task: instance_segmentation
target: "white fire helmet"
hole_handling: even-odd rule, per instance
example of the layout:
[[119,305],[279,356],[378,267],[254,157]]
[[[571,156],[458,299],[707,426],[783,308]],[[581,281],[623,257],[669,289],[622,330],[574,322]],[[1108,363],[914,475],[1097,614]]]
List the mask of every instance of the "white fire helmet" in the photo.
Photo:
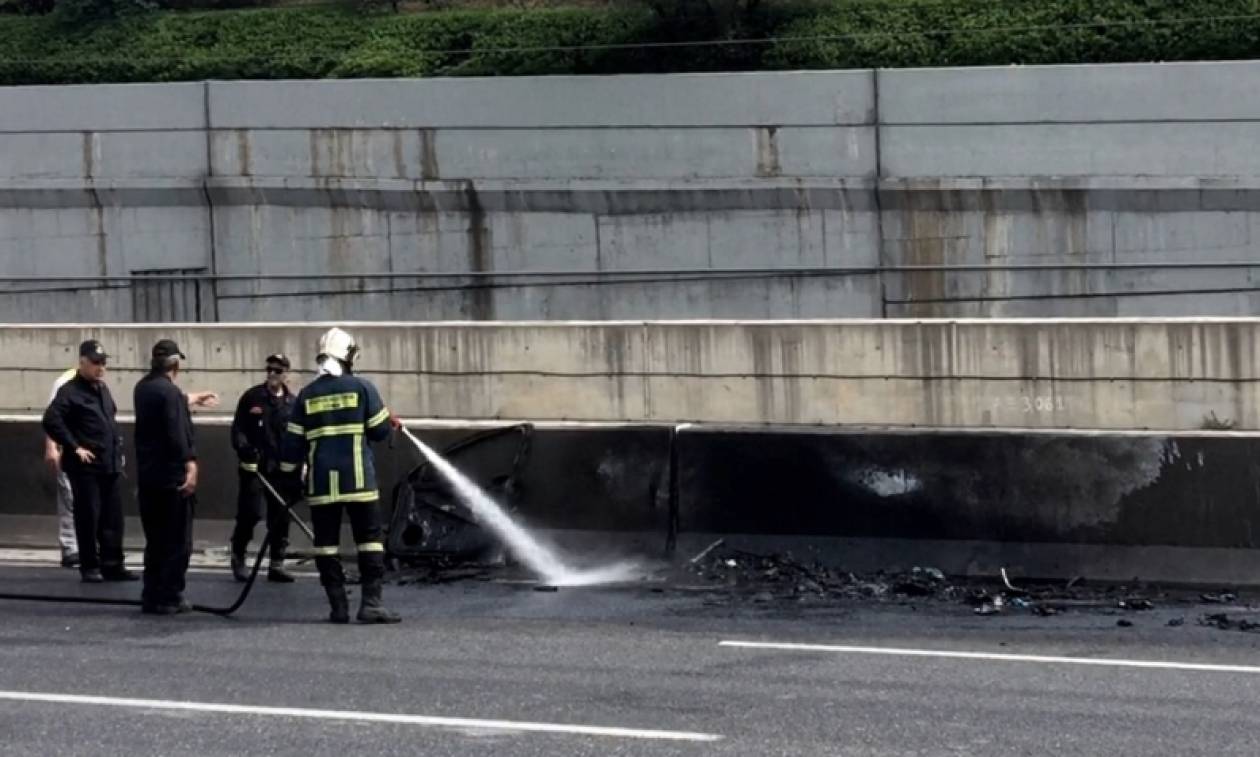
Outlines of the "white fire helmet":
[[322,335],[319,341],[318,352],[318,358],[332,357],[348,365],[352,365],[359,351],[358,347],[353,337],[347,332],[335,326]]

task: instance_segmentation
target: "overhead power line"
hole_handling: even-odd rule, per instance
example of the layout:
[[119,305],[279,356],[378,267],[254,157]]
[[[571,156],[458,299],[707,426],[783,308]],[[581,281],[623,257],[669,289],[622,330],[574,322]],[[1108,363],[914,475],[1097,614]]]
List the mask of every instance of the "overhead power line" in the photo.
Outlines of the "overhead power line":
[[[591,271],[518,271],[402,272],[306,274],[236,274],[180,273],[167,276],[144,275],[78,276],[0,275],[0,284],[20,285],[12,288],[0,288],[0,297],[114,290],[133,291],[136,285],[160,286],[187,283],[219,283],[294,282],[296,288],[216,292],[217,300],[246,300],[336,296],[340,297],[549,288],[601,287],[746,282],[791,279],[837,278],[843,279],[892,275],[910,276],[935,273],[945,275],[1008,273],[1018,274],[1065,273],[1138,274],[1155,271],[1247,271],[1260,268],[1260,260],[1247,261],[1171,261],[1144,263],[942,264],[840,267],[805,266],[774,268],[670,268]],[[1234,294],[1260,292],[1260,284],[1249,284],[1220,287],[1149,289],[1096,288],[1085,292],[1043,292],[887,299],[887,304],[896,307],[937,304]],[[361,283],[357,286],[337,286],[332,282]],[[317,284],[327,282],[331,286],[303,287],[305,283]],[[369,280],[383,283],[368,287]]]
[[[1108,20],[1061,24],[905,29],[884,29],[824,35],[618,43],[590,43],[567,45],[444,48],[410,50],[409,54],[442,56],[596,52],[681,49],[686,48],[758,46],[852,41],[875,38],[895,39],[916,37],[1059,32],[1100,29],[1182,26],[1216,23],[1234,23],[1260,20],[1260,13],[1171,18]],[[354,53],[352,49],[337,53],[297,51],[262,56],[244,55],[218,55],[194,52],[182,55],[148,55],[128,53],[124,56],[74,56],[75,63],[97,63],[124,60],[136,62],[180,62],[185,63],[235,61],[239,62],[338,61]],[[0,63],[27,63],[68,62],[64,57],[0,57]]]
[[199,272],[82,275],[78,274],[0,274],[0,283],[134,283],[157,284],[182,281],[248,282],[253,281],[306,281],[427,279],[598,278],[679,276],[784,275],[871,276],[883,273],[961,273],[1087,271],[1233,270],[1260,268],[1260,259],[1215,261],[1193,260],[1137,262],[1110,262],[922,264],[906,264],[855,266],[811,266],[667,268],[645,268],[586,270],[507,270],[344,272],[294,273],[221,273]]

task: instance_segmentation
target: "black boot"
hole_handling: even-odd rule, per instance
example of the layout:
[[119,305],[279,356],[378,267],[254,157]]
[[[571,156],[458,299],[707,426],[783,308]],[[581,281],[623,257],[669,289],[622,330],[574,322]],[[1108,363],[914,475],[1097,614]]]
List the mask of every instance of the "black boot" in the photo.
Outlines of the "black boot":
[[382,601],[382,586],[380,582],[363,583],[361,590],[361,602],[356,619],[361,623],[374,623],[387,624],[398,623],[402,620],[399,615],[383,606]]
[[140,580],[140,575],[124,567],[119,566],[101,570],[101,574],[104,581],[109,582],[131,582]]
[[243,583],[248,581],[250,574],[250,570],[246,564],[246,558],[244,553],[233,553],[231,560],[231,571],[236,581]]
[[268,581],[279,583],[293,583],[295,578],[285,567],[285,561],[288,545],[287,540],[274,536],[269,530],[268,537],[268,549],[270,561],[268,575]]
[[292,574],[288,572],[284,565],[283,560],[273,560],[270,563],[268,574],[268,581],[276,583],[293,583],[295,580]]
[[328,598],[331,610],[329,616],[329,622],[340,624],[345,624],[349,623],[349,601],[345,589],[343,585],[324,586]]

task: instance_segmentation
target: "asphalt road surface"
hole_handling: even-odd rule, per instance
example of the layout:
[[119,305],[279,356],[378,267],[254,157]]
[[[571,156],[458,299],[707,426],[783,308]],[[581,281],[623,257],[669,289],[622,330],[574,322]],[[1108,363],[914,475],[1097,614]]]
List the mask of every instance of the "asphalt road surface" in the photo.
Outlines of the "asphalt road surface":
[[[112,755],[393,754],[454,755],[1011,755],[1015,754],[1256,755],[1260,749],[1260,635],[1201,627],[1194,621],[1206,608],[1183,606],[1123,615],[1134,627],[1118,628],[1115,612],[1072,612],[1048,619],[1016,614],[981,619],[960,605],[751,603],[667,588],[585,588],[546,593],[519,584],[484,581],[388,588],[386,598],[406,619],[396,627],[328,626],[321,590],[309,576],[293,586],[261,585],[239,616],[226,620],[204,614],[155,619],[128,608],[0,602],[0,755]],[[82,587],[73,572],[53,567],[1,565],[4,591],[137,596],[138,586]],[[198,602],[227,604],[238,588],[220,571],[193,574],[189,595]]]

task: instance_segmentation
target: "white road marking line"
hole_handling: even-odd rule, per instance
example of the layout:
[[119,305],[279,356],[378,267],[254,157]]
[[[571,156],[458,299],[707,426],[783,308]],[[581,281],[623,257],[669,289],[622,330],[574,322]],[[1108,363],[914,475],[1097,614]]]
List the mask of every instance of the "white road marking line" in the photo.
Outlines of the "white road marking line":
[[187,711],[234,715],[257,715],[279,717],[399,724],[439,728],[574,735],[634,739],[699,742],[713,742],[723,739],[721,735],[683,731],[649,730],[628,728],[484,719],[283,707],[273,707],[197,702],[126,698],[16,691],[0,691],[0,700],[115,707],[155,710]]
[[1009,654],[877,647],[790,643],[733,641],[720,641],[719,646],[739,648],[809,652],[826,652],[844,654],[938,658],[1010,662],[1022,662],[1109,667],[1230,673],[1260,674],[1260,666],[1193,663],[1143,660]]

